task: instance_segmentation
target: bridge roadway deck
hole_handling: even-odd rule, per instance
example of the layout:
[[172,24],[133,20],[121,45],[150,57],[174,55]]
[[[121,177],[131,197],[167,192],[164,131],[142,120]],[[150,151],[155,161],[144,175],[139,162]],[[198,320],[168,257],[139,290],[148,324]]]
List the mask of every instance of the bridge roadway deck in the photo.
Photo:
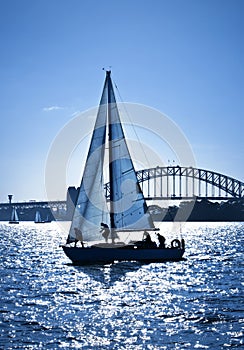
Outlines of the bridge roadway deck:
[[11,206],[11,207],[20,208],[20,207],[23,208],[23,207],[27,208],[46,207],[61,207],[66,206],[66,201],[32,201],[30,202],[14,202],[10,204],[11,203],[0,203],[0,209],[3,208],[7,208]]
[[[0,203],[0,210],[4,208],[14,207],[17,208],[37,208],[43,207],[43,208],[47,207],[49,208],[66,207],[67,204],[66,201],[39,201],[37,202],[14,202],[10,204],[11,203]],[[170,197],[147,197],[144,199],[149,200],[183,200],[187,201],[192,200],[214,200],[218,201],[229,200],[239,200],[240,198],[224,196],[218,197],[220,196],[204,197],[184,197],[172,196]]]

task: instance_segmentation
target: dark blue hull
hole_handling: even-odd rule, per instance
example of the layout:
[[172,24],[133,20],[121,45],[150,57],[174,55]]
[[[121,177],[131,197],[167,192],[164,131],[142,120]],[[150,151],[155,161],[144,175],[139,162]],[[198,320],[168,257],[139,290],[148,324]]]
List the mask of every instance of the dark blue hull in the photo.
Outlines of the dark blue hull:
[[62,246],[63,249],[68,258],[76,265],[99,264],[113,263],[115,261],[128,261],[151,262],[178,261],[182,259],[184,252],[184,248],[167,248],[163,249],[159,248],[153,248],[137,249],[132,246],[128,246],[117,248],[96,247],[96,246],[84,248],[78,247]]

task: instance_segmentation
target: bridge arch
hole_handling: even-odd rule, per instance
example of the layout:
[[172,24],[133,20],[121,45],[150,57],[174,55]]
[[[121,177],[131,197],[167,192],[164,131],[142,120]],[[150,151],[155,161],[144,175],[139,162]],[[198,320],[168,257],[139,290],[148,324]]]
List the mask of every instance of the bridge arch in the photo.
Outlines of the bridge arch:
[[[145,198],[150,199],[189,199],[194,198],[203,199],[201,198],[217,199],[244,198],[244,183],[231,177],[212,171],[190,167],[173,166],[161,167],[157,166],[157,167],[137,171],[137,176],[138,180],[141,185]],[[109,198],[109,184],[106,184],[105,188],[107,197]]]

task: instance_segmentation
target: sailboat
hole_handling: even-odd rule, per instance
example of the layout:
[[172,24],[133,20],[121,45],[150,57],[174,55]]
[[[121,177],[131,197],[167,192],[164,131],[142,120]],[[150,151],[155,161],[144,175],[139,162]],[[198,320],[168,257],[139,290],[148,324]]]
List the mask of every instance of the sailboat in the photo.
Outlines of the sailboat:
[[35,217],[35,221],[33,222],[38,223],[43,223],[46,222],[42,220],[41,215],[39,211],[36,211]]
[[13,208],[11,216],[9,223],[12,224],[19,224],[19,221],[17,212],[16,208]]
[[[154,225],[136,175],[135,169],[130,155],[116,102],[111,76],[111,71],[106,71],[106,76],[95,124],[81,182],[66,244],[61,246],[69,259],[76,265],[95,264],[105,264],[120,261],[158,262],[167,261],[177,261],[181,259],[185,250],[184,240],[173,239],[169,248],[150,239],[152,235],[156,236],[157,229]],[[104,164],[105,148],[108,148],[109,158],[109,171],[110,195],[109,200],[105,197],[104,184]],[[127,239],[136,233],[141,236],[139,240]]]
[[49,216],[48,214],[44,222],[47,223],[51,223],[52,221],[49,217]]

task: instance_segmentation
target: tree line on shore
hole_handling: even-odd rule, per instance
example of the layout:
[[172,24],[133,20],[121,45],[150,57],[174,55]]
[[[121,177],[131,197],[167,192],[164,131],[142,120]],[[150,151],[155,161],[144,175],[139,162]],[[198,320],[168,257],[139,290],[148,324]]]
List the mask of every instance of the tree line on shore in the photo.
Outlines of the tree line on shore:
[[200,200],[196,200],[195,202],[187,201],[181,202],[179,206],[174,205],[167,208],[162,208],[156,205],[149,206],[149,210],[152,216],[155,221],[172,221],[176,220],[183,221],[244,221],[244,199],[242,198],[240,199],[231,199],[226,201],[216,202],[210,201],[206,199]]

